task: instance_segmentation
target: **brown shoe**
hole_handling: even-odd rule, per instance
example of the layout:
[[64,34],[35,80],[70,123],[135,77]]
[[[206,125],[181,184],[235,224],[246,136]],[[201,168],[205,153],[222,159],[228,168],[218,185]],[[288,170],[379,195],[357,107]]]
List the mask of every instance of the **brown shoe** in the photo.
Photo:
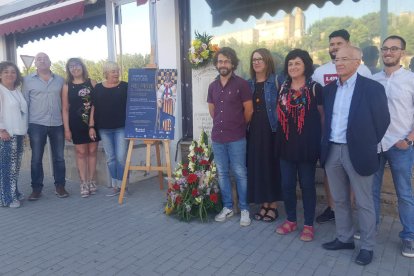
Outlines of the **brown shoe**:
[[60,185],[58,186],[56,186],[56,190],[55,195],[56,193],[57,197],[61,198],[65,198],[69,196],[68,192],[66,191],[64,186]]
[[28,198],[28,201],[34,201],[38,200],[41,196],[41,192],[37,192],[33,191]]

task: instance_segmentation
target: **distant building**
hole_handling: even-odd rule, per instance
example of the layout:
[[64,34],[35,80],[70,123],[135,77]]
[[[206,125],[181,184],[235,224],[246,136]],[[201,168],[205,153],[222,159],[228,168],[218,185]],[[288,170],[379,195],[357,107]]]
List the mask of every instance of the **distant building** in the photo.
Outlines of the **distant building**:
[[297,42],[301,40],[305,33],[305,16],[302,10],[296,7],[295,15],[290,14],[286,14],[282,20],[258,20],[254,28],[247,29],[216,36],[214,38],[212,42],[221,45],[228,43],[228,41],[233,39],[240,43],[249,44],[264,43],[268,45],[272,44],[275,42],[282,42],[294,46]]

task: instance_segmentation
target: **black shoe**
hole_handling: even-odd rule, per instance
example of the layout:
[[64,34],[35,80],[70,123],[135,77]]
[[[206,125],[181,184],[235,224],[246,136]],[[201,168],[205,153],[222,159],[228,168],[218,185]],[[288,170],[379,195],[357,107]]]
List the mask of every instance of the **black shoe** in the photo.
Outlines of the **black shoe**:
[[344,243],[340,241],[336,238],[336,239],[330,242],[329,242],[322,244],[322,247],[327,250],[333,250],[350,249],[354,249],[355,247],[355,246],[354,242],[346,243]]
[[373,256],[373,251],[371,250],[361,249],[357,257],[356,256],[355,262],[360,265],[367,265],[372,262]]
[[29,195],[28,200],[29,201],[34,201],[38,200],[41,196],[41,192],[36,192],[34,191]]
[[322,224],[330,221],[334,221],[335,219],[335,214],[333,210],[329,207],[327,207],[322,214],[317,217],[316,220],[317,223]]

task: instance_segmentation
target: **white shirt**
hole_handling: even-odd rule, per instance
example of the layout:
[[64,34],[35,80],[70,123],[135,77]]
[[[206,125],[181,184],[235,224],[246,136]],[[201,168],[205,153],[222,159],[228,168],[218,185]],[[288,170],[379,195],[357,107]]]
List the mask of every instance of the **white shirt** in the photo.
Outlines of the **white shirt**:
[[[324,64],[319,67],[315,70],[313,75],[312,78],[313,80],[319,83],[323,86],[325,86],[330,83],[330,82],[335,81],[338,79],[338,73],[337,75],[335,64],[331,61],[329,62]],[[372,75],[370,71],[366,65],[362,64],[359,65],[357,72],[361,75],[368,78],[372,78]]]
[[354,73],[349,79],[342,84],[340,82],[338,78],[337,83],[338,86],[335,98],[332,117],[331,128],[330,141],[338,143],[347,143],[346,134],[349,114],[351,102],[354,91],[356,81],[357,77],[357,73]]
[[384,71],[374,74],[373,79],[379,82],[384,86],[388,100],[388,106],[390,114],[390,124],[380,144],[383,151],[387,151],[397,142],[404,139],[414,128],[414,73],[411,72],[401,67],[401,68],[394,72],[388,77]]
[[6,129],[10,136],[17,135],[24,135],[27,133],[28,125],[28,107],[23,95],[19,89],[11,91],[4,86],[0,84],[0,129]]

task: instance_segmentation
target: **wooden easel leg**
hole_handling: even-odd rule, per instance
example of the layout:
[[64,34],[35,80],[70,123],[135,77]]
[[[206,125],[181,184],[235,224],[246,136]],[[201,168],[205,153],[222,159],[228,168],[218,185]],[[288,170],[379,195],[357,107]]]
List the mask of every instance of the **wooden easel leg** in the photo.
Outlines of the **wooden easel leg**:
[[125,191],[126,185],[127,180],[130,166],[132,153],[134,144],[134,140],[130,140],[128,149],[126,161],[124,171],[122,182],[121,189],[118,201],[120,205],[121,204],[122,204]]
[[170,149],[169,144],[170,146],[170,141],[168,140],[163,140],[163,142],[165,153],[166,165],[168,180],[168,188],[172,188],[172,183],[170,183],[170,179],[172,178],[171,168],[170,151],[169,151]]
[[[161,165],[160,148],[160,143],[158,142],[155,143],[156,149],[156,154],[157,162],[157,166],[160,167]],[[163,174],[161,170],[159,170],[158,173],[159,180],[160,186],[160,190],[164,189],[163,188]]]

